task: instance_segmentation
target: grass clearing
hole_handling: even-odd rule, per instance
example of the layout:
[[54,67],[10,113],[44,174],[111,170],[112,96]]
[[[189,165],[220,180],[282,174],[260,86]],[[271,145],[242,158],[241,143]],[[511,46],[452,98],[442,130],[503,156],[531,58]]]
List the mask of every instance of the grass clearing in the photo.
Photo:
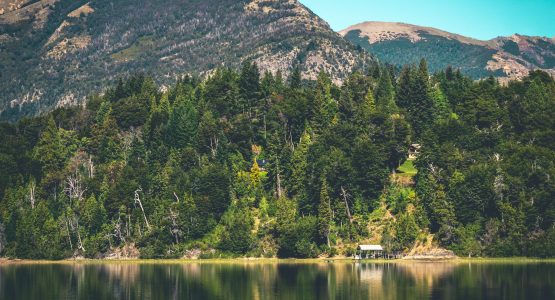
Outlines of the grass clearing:
[[405,174],[408,176],[415,176],[418,172],[414,165],[414,161],[412,160],[407,160],[396,170],[400,173]]
[[117,61],[127,61],[136,59],[154,48],[154,37],[150,36],[145,36],[138,39],[134,44],[127,48],[115,53],[111,55],[111,58]]

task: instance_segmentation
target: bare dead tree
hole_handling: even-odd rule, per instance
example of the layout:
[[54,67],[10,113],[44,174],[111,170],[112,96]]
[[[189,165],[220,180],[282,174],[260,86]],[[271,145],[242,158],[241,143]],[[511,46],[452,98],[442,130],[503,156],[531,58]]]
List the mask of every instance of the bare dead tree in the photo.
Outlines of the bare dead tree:
[[289,134],[289,143],[292,151],[295,151],[295,145],[293,141],[292,132],[290,129]]
[[118,238],[120,241],[121,242],[125,243],[126,242],[122,232],[121,216],[118,216],[117,224],[116,222],[114,225],[114,236]]
[[175,213],[170,207],[169,219],[171,222],[171,226],[170,231],[171,233],[174,237],[176,241],[176,244],[179,244],[179,236],[181,233],[181,231],[177,222],[179,215],[176,211]]
[[134,203],[139,205],[140,208],[142,212],[147,228],[150,230],[150,228],[151,228],[146,215],[141,201],[140,198],[139,192],[142,192],[142,188],[140,188],[135,191],[135,196]]
[[219,142],[219,138],[218,137],[214,135],[215,136],[210,137],[210,147],[211,153],[213,157],[216,157],[218,149]]
[[69,224],[70,222],[68,217],[66,213],[65,218],[65,225],[67,233],[68,239],[70,245],[70,249],[73,250],[73,246],[71,236],[70,228]]
[[82,182],[81,177],[78,171],[79,170],[75,170],[74,174],[68,176],[65,181],[65,186],[64,190],[69,198],[71,203],[75,200],[81,201],[84,199],[84,195],[86,191],[86,189],[82,186]]
[[76,229],[78,240],[78,249],[80,249],[84,252],[86,252],[86,251],[83,245],[80,233],[79,227],[79,223],[77,218],[75,219],[76,223]]
[[440,177],[441,179],[441,174],[443,170],[440,168],[433,165],[433,163],[431,163],[428,165],[428,169],[435,179],[437,181]]
[[[131,216],[129,212],[127,215],[127,219],[128,218],[126,225],[126,231],[127,237],[130,237],[131,235]],[[140,225],[139,228],[139,233],[141,237],[142,235],[142,234],[140,230]]]
[[68,234],[70,241],[70,246],[73,250],[73,244],[72,246],[70,232],[75,232],[77,236],[78,239],[77,250],[80,250],[84,252],[86,251],[83,245],[80,233],[79,220],[78,216],[74,214],[71,215],[71,217],[68,217],[66,213],[66,218]]
[[33,177],[31,179],[28,186],[28,193],[27,198],[31,205],[31,208],[34,209],[36,201],[36,183]]
[[139,136],[139,132],[134,128],[131,128],[129,132],[123,135],[123,144],[122,142],[123,149],[124,161],[128,161],[129,155],[131,151],[134,140]]
[[89,178],[94,178],[95,170],[94,163],[92,159],[92,155],[90,155],[89,158],[87,165],[88,172]]
[[347,192],[345,188],[342,185],[341,188],[341,195],[346,207],[346,212],[349,219],[350,224],[351,223],[353,222],[351,212],[350,214],[350,209],[348,203],[348,197],[350,196]]
[[277,190],[277,198],[280,199],[281,199],[282,195],[281,178],[279,166],[277,166],[276,178]]
[[180,200],[177,194],[174,192],[173,194],[176,199],[177,203],[180,203]]

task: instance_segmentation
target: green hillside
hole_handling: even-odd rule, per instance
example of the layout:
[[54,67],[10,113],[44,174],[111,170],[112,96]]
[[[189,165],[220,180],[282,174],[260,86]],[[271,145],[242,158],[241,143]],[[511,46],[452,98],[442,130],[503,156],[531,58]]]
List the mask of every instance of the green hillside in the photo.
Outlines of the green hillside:
[[[418,68],[406,67],[399,77],[392,77],[386,68],[374,66],[368,74],[353,73],[341,87],[333,84],[329,75],[321,73],[315,82],[303,82],[297,69],[289,78],[259,73],[257,66],[245,63],[241,70],[219,69],[206,80],[184,76],[162,93],[152,77],[137,75],[113,83],[105,94],[89,96],[86,107],[61,108],[38,117],[0,126],[0,255],[13,258],[58,259],[73,257],[103,258],[123,253],[148,258],[178,258],[195,254],[202,258],[247,256],[254,257],[307,257],[352,255],[356,245],[362,242],[383,244],[388,252],[408,253],[415,244],[447,248],[462,256],[514,256],[555,257],[555,81],[544,72],[534,72],[524,80],[501,87],[494,79],[476,82],[450,69],[430,77],[424,60]],[[410,175],[409,180],[397,181],[392,174],[407,158],[409,145],[417,143],[422,146],[416,160],[403,164],[399,170]]]

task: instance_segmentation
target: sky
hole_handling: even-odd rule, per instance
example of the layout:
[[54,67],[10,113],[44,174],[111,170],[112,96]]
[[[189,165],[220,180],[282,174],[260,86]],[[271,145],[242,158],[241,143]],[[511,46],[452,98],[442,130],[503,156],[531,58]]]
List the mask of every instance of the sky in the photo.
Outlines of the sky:
[[555,0],[298,0],[329,23],[334,30],[339,31],[352,25],[367,21],[379,21],[400,22],[423,26],[433,27],[450,32],[484,40],[490,39],[500,36],[507,36],[517,33],[524,35],[555,37]]

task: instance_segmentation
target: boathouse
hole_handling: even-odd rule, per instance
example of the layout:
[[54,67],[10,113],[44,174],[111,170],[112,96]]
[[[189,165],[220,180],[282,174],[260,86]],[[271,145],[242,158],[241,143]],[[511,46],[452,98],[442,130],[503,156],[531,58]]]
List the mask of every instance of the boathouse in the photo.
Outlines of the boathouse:
[[383,257],[384,251],[382,246],[380,245],[359,245],[355,254],[355,259],[379,258]]

